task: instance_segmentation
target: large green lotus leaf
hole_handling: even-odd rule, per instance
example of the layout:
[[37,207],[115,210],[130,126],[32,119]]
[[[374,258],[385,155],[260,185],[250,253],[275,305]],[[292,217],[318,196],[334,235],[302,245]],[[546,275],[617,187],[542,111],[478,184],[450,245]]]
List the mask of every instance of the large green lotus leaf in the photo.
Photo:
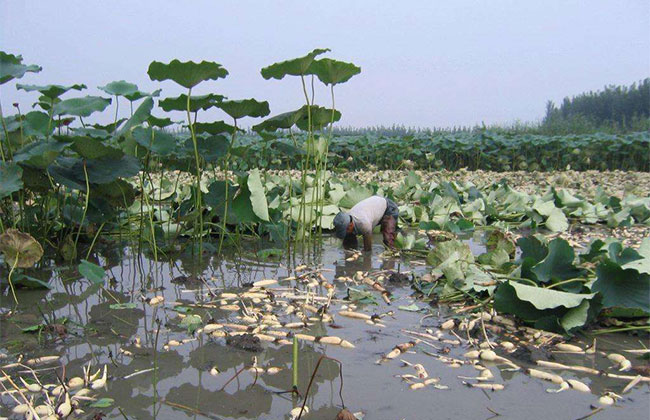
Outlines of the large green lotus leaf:
[[558,208],[554,208],[550,213],[548,217],[545,222],[546,228],[553,232],[563,232],[567,230],[569,226],[568,220],[566,216],[562,210]]
[[296,123],[299,128],[306,131],[309,129],[309,120],[313,128],[319,129],[328,125],[341,119],[341,114],[339,111],[317,106],[311,106],[308,114],[307,105],[300,118]]
[[373,195],[372,191],[362,186],[358,186],[346,192],[345,196],[339,201],[339,206],[346,209],[350,209],[359,202]]
[[21,55],[14,55],[0,51],[0,85],[14,79],[18,79],[23,77],[26,72],[41,72],[42,67],[35,65],[26,65],[22,63],[23,59]]
[[334,85],[346,82],[351,78],[361,72],[361,68],[352,63],[344,62],[327,58],[316,60],[313,61],[307,73],[316,75],[320,81],[327,85]]
[[264,79],[282,79],[287,75],[291,75],[298,76],[308,74],[307,72],[315,58],[317,56],[330,51],[330,49],[314,49],[313,51],[302,57],[288,60],[272,64],[262,69],[261,73]]
[[602,296],[604,307],[608,308],[613,307],[617,307],[634,309],[638,309],[650,314],[650,274],[640,273],[633,268],[623,269],[620,265],[613,261],[607,259],[598,265],[596,270],[597,278],[592,285],[592,291],[599,292]]
[[164,131],[150,128],[136,127],[132,133],[133,137],[137,143],[146,149],[156,154],[165,156],[171,154],[176,148],[177,140],[174,136]]
[[169,118],[159,118],[152,115],[150,115],[147,120],[147,122],[150,126],[154,127],[163,128],[171,125],[175,123]]
[[124,155],[123,151],[114,147],[106,145],[100,140],[91,137],[79,136],[65,136],[60,138],[55,136],[59,141],[67,140],[72,142],[71,149],[78,153],[82,157],[88,159],[97,159],[105,157],[113,159],[119,159]]
[[54,161],[64,149],[68,147],[71,143],[69,142],[49,140],[39,140],[28,144],[16,152],[14,156],[14,162],[25,164],[44,169]]
[[302,117],[305,112],[306,114],[306,106],[297,110],[284,113],[271,117],[252,127],[253,130],[257,132],[267,131],[272,132],[281,129],[288,129],[294,126]]
[[136,193],[133,187],[127,182],[121,179],[117,180],[107,184],[99,184],[92,187],[91,193],[91,197],[96,197],[98,196],[107,201],[112,207],[121,208],[127,208],[134,202]]
[[138,90],[135,92],[128,94],[124,95],[125,98],[131,102],[132,102],[136,101],[145,97],[157,97],[160,95],[161,89],[158,89],[150,93],[144,92]]
[[517,240],[517,246],[522,250],[521,259],[530,258],[536,263],[543,260],[547,256],[548,252],[548,248],[546,244],[542,242],[538,237],[532,235],[527,237],[523,237]]
[[151,97],[147,97],[138,107],[133,114],[119,130],[117,134],[119,136],[123,135],[135,127],[139,126],[150,118],[154,103],[153,99]]
[[224,78],[228,75],[228,71],[219,64],[214,62],[203,61],[199,63],[191,62],[183,62],[176,59],[167,64],[161,62],[153,61],[148,68],[148,74],[151,80],[163,81],[166,80],[171,80],[184,87],[189,89],[206,80],[216,80],[220,78]]
[[650,275],[650,238],[645,238],[642,242],[637,252],[639,258],[626,262],[622,266],[622,268],[627,269],[632,269],[636,270],[640,273],[642,273]]
[[18,191],[23,188],[22,174],[23,172],[22,168],[16,164],[11,162],[0,162],[0,199],[8,196],[12,193]]
[[[209,185],[208,192],[202,196],[205,203],[211,207],[215,211],[217,215],[223,215],[224,211],[224,206],[226,199],[225,195],[226,189],[226,183],[222,180],[216,180]],[[232,183],[228,183],[228,194],[229,210],[232,206],[233,200],[237,191],[237,187],[233,186]]]
[[[82,127],[78,127],[80,128],[75,128],[70,130],[71,136],[84,137],[90,137],[94,139],[103,140],[109,139],[112,136],[109,132],[102,128]],[[58,136],[57,139],[61,140],[65,140],[67,138],[63,136]]]
[[[508,281],[498,286],[497,293],[503,287],[510,288],[514,291],[517,298],[523,301],[528,302],[533,305],[536,309],[541,310],[553,309],[558,307],[571,308],[577,307],[586,299],[590,301],[597,293],[584,294],[572,293],[518,283],[514,281]],[[495,294],[495,309],[499,312],[509,312],[497,307],[497,297]],[[505,303],[500,301],[499,305]]]
[[548,330],[560,333],[566,333],[585,324],[594,316],[598,309],[591,310],[594,294],[577,294],[519,284],[513,281],[509,281],[498,286],[494,294],[494,309],[501,313],[507,313],[515,315],[523,320],[534,324],[535,328]]
[[99,89],[111,95],[118,96],[123,96],[135,94],[138,90],[137,84],[130,83],[122,80],[120,81],[115,81],[111,82],[104,86],[98,86]]
[[[228,138],[222,135],[212,135],[214,136],[202,137],[197,137],[197,148],[200,156],[207,162],[215,162],[227,154],[230,142]],[[183,145],[185,154],[192,157],[192,164],[194,164],[194,147],[191,139],[187,139]]]
[[530,269],[534,273],[537,281],[544,283],[555,281],[567,280],[581,276],[584,272],[574,265],[575,255],[574,250],[566,240],[560,238],[556,238],[549,243],[547,256],[540,262]]
[[[86,160],[86,170],[88,174],[89,183],[94,184],[108,184],[120,178],[127,178],[132,177],[138,174],[141,168],[138,159],[132,156],[125,155],[118,159],[107,158]],[[84,160],[80,159],[64,158],[60,158],[50,166],[49,165],[48,170],[55,181],[74,189],[85,191]]]
[[262,184],[259,169],[255,169],[249,172],[247,183],[248,188],[251,194],[251,202],[254,213],[263,221],[269,221],[268,205],[264,188]]
[[[90,127],[92,127],[98,130],[101,130],[107,133],[111,133],[115,131],[116,127],[118,127],[128,119],[125,118],[121,118],[116,121],[106,124],[101,124],[97,123],[90,125]],[[86,125],[87,128],[89,125]],[[110,137],[110,134],[107,136]]]
[[438,266],[450,258],[453,254],[457,254],[457,260],[469,263],[474,263],[474,257],[468,244],[459,240],[451,240],[437,243],[434,249],[430,251],[427,257],[427,263],[435,267]]
[[34,91],[38,91],[42,95],[48,99],[53,100],[57,98],[70,90],[75,90],[80,91],[88,87],[84,84],[75,84],[68,86],[54,84],[46,85],[33,85],[17,84],[16,87],[19,90],[24,90],[28,92]]
[[95,96],[86,96],[86,97],[66,99],[58,103],[54,106],[54,113],[57,115],[72,115],[82,117],[87,117],[96,112],[101,112],[111,103],[111,99]]
[[240,189],[232,203],[232,210],[228,215],[228,224],[247,224],[259,221],[253,209],[251,198],[251,193],[247,186],[247,182],[240,186]]
[[24,187],[32,191],[44,194],[51,190],[52,186],[49,178],[46,171],[40,168],[37,168],[27,165],[21,168],[23,172],[22,179]]
[[[138,174],[141,168],[138,159],[132,156],[125,155],[119,159],[107,158],[88,160],[87,163],[87,169],[90,182],[98,184],[103,184],[112,182],[120,178],[129,178]],[[82,178],[83,176],[83,172],[81,172]]]
[[101,267],[93,263],[86,260],[81,260],[81,262],[78,266],[78,270],[80,274],[89,280],[94,284],[103,284],[105,275],[106,275],[105,270]]
[[[233,125],[228,124],[223,121],[217,121],[209,123],[195,123],[194,126],[195,133],[200,134],[205,133],[213,135],[221,134],[226,133],[232,134],[236,129]],[[237,130],[242,131],[241,129],[237,129]]]
[[6,263],[12,266],[15,265],[20,268],[27,268],[31,267],[43,257],[43,250],[40,244],[30,235],[19,231],[15,229],[9,228],[0,237],[0,250],[4,255]]
[[250,99],[222,101],[217,106],[234,119],[239,119],[245,117],[262,117],[266,116],[270,113],[269,104],[267,101],[258,101],[252,98]]
[[[190,102],[189,107],[191,112],[193,113],[200,110],[206,110],[219,105],[225,98],[224,96],[216,94],[207,94],[205,95],[194,95],[189,98]],[[159,100],[159,105],[165,112],[174,111],[182,111],[186,112],[188,104],[187,103],[188,97],[185,93],[175,97],[166,98]]]
[[[32,111],[24,115],[23,130],[23,135],[29,137],[33,136],[40,137],[47,137],[54,129],[56,124],[50,124],[50,118],[46,113],[38,111]],[[48,131],[48,126],[51,129]]]

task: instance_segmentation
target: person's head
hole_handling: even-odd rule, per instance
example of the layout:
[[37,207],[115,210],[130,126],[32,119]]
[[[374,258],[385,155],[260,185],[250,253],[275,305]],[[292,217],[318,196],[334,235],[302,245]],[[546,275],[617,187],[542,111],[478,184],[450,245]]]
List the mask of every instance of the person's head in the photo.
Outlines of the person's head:
[[339,212],[335,217],[333,222],[336,236],[340,239],[344,239],[348,234],[353,232],[354,228],[354,225],[352,221],[352,217],[347,213],[343,212]]

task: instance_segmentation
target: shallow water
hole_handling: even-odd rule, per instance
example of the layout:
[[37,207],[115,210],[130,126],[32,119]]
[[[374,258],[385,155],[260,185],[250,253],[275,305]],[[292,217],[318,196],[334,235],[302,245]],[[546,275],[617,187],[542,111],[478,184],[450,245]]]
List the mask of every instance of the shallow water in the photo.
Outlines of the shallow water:
[[[303,264],[331,269],[322,273],[337,286],[336,298],[345,298],[347,285],[333,279],[340,276],[353,276],[355,272],[382,269],[423,272],[427,269],[398,260],[382,260],[377,256],[384,250],[378,245],[355,261],[346,261],[347,255],[334,238],[325,237],[323,242],[274,262],[258,260],[255,251],[273,246],[262,242],[244,243],[245,251],[228,253],[222,260],[208,256],[198,268],[189,256],[172,263],[155,263],[143,256],[135,258],[124,248],[103,249],[96,260],[106,267],[112,280],[104,290],[79,278],[74,269],[58,268],[38,271],[41,279],[51,278],[52,291],[19,291],[19,313],[2,321],[0,352],[7,354],[7,364],[19,356],[61,354],[67,377],[80,375],[84,363],[107,364],[111,379],[99,396],[115,399],[113,407],[98,409],[86,408],[88,415],[102,411],[109,418],[124,418],[117,407],[129,418],[183,419],[188,418],[216,418],[267,419],[288,418],[287,413],[302,402],[288,394],[277,393],[291,388],[291,347],[265,343],[263,352],[254,353],[233,349],[222,340],[199,335],[198,339],[165,351],[162,344],[191,337],[178,323],[178,313],[172,309],[175,301],[187,306],[207,300],[209,292],[231,291],[256,280],[282,278],[293,275],[292,267]],[[312,372],[321,354],[340,360],[343,366],[343,400],[351,412],[363,412],[366,419],[486,419],[495,417],[513,419],[577,419],[590,413],[599,396],[606,391],[620,392],[627,382],[574,372],[559,372],[565,379],[576,378],[591,386],[591,395],[570,390],[557,394],[545,391],[558,386],[517,372],[500,371],[494,364],[491,368],[497,383],[505,383],[506,390],[491,393],[466,387],[457,376],[477,376],[478,371],[469,365],[454,369],[424,353],[438,351],[422,344],[392,361],[379,365],[374,362],[398,344],[411,340],[400,329],[422,330],[426,327],[437,327],[449,312],[445,305],[430,307],[436,316],[421,320],[426,313],[413,313],[397,308],[415,303],[408,284],[388,286],[394,297],[390,306],[377,295],[377,305],[360,306],[358,311],[381,314],[394,311],[383,319],[385,329],[341,316],[335,318],[338,329],[325,324],[312,325],[307,334],[340,336],[356,345],[355,349],[301,342],[299,358],[299,389],[304,392]],[[341,407],[339,365],[325,358],[316,376],[306,403],[312,412],[302,418],[334,419]],[[614,406],[595,414],[592,418],[647,418],[650,411],[650,388],[647,383],[636,387]],[[400,359],[423,365],[431,377],[438,377],[447,390],[429,387],[415,392],[393,375],[414,373],[412,368],[402,366]],[[61,342],[20,332],[22,328],[42,322],[41,312],[50,319],[68,317],[68,334]],[[607,352],[649,346],[629,334],[598,336],[598,349]],[[610,366],[605,358],[596,356],[555,355],[555,361],[604,369]],[[245,371],[220,391],[237,370],[250,364],[255,355],[259,365],[285,368],[278,374],[255,376]],[[192,312],[221,323],[237,314],[216,309],[195,308]],[[176,284],[172,279],[202,272],[206,283]],[[158,319],[160,323],[156,369],[125,379],[127,375],[154,367],[154,345]],[[140,298],[163,294],[166,304],[152,308]],[[137,303],[132,309],[110,309],[115,300]],[[450,347],[448,356],[461,358],[467,347]],[[10,400],[3,396],[0,417],[9,415]],[[474,252],[481,253],[480,237],[469,239]],[[12,303],[6,291],[1,303],[4,311],[10,310]],[[44,370],[40,374],[54,383],[53,370]],[[221,373],[214,377],[209,372],[215,365]],[[334,315],[341,303],[336,301],[330,311]],[[295,286],[292,281],[276,287]],[[581,344],[592,343],[586,336]],[[139,336],[141,347],[133,344]],[[423,309],[427,304],[415,302]]]

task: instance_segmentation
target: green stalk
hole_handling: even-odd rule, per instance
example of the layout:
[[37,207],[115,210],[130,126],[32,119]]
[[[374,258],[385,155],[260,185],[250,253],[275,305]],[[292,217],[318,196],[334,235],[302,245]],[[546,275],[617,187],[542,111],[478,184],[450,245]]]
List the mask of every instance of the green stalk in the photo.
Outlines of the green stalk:
[[301,75],[301,81],[304,95],[307,107],[308,122],[307,143],[307,153],[305,159],[304,167],[302,169],[302,194],[300,211],[299,216],[299,225],[302,220],[302,231],[301,240],[304,242],[307,236],[306,215],[306,177],[309,166],[309,162],[312,144],[313,131],[311,117],[311,106],[306,87],[304,75]]
[[83,167],[86,186],[86,192],[84,209],[82,214],[82,218],[80,224],[75,240],[74,245],[75,256],[76,256],[77,246],[79,237],[85,220],[88,207],[89,203],[89,199],[90,191],[89,182],[86,164],[86,162],[84,159]]
[[298,388],[298,340],[294,335],[293,339],[292,350],[293,350],[292,365],[292,389],[297,392]]
[[198,234],[197,229],[195,225],[194,230],[195,236],[198,236],[199,242],[199,260],[201,259],[202,255],[203,218],[202,211],[202,195],[200,186],[201,178],[201,171],[197,140],[194,127],[191,117],[190,107],[191,87],[188,91],[187,103],[186,107],[188,124],[190,128],[191,136],[193,144],[196,168],[196,190],[195,209],[198,213],[199,220],[198,229]]
[[18,263],[18,260],[19,256],[17,252],[16,257],[14,263],[12,266],[8,275],[8,280],[14,300],[16,305],[18,305],[18,301],[16,295],[14,286],[11,279],[12,278],[12,274],[14,271]]
[[233,119],[234,123],[234,127],[227,153],[225,158],[224,167],[225,193],[225,198],[224,211],[222,223],[222,232],[221,232],[218,250],[218,254],[221,255],[222,247],[224,238],[227,233],[227,223],[228,211],[229,189],[229,164],[231,153],[232,148],[236,140],[237,124],[237,120]]

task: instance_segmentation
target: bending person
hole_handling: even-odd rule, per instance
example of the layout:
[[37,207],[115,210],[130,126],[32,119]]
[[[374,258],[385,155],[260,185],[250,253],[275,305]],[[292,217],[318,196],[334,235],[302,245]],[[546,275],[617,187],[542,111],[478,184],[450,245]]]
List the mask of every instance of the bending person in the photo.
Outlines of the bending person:
[[357,203],[348,213],[344,212],[340,212],[334,219],[335,234],[339,239],[343,239],[344,243],[356,242],[356,235],[362,235],[364,242],[364,250],[369,251],[372,249],[372,231],[375,226],[381,225],[381,231],[383,235],[383,243],[388,247],[393,248],[396,234],[399,211],[397,204],[390,199],[378,196],[372,196]]

